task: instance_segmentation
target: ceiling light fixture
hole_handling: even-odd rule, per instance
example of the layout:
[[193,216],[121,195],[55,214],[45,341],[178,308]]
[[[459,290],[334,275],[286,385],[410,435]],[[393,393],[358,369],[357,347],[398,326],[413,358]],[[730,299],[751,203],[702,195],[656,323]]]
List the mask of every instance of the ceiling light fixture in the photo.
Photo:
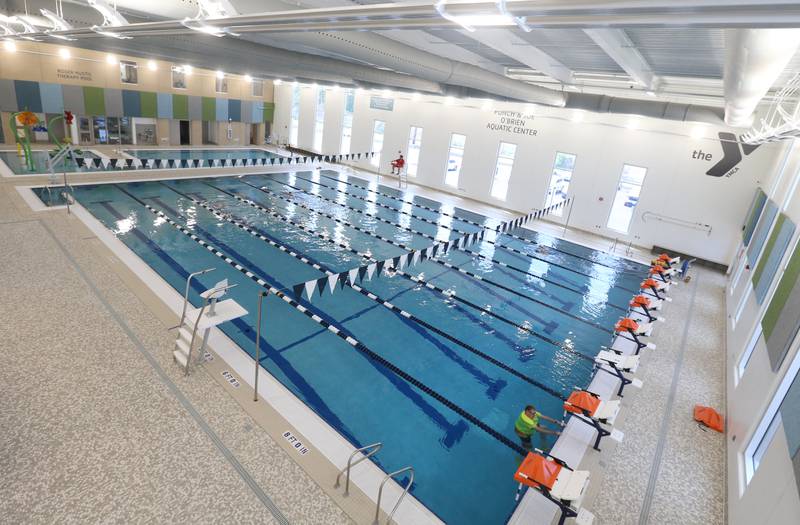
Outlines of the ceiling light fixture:
[[434,8],[441,17],[460,26],[464,29],[470,32],[475,32],[475,27],[468,24],[463,21],[458,17],[452,15],[446,12],[445,5],[446,7],[446,0],[440,0],[434,4]]
[[493,103],[491,99],[486,99],[485,101],[484,99],[482,106],[481,105],[482,110],[486,111],[491,110]]
[[574,111],[572,115],[571,120],[573,122],[578,123],[583,121],[585,117],[584,112],[580,111]]
[[193,73],[193,69],[191,65],[183,65],[182,68],[183,73],[188,76],[189,76]]
[[245,74],[243,78],[246,83],[252,83],[253,79],[249,74]]
[[216,78],[221,79],[222,79],[225,77],[225,73],[221,71],[217,70],[219,71],[216,71]]
[[109,30],[108,28],[120,27],[128,25],[128,21],[112,6],[104,0],[87,0],[88,4],[102,15],[104,20],[101,26],[93,25],[90,29],[94,32],[106,36],[119,39],[130,39],[131,37],[122,34],[118,32]]
[[639,126],[639,123],[637,119],[631,119],[626,123],[626,128],[630,130],[638,130]]
[[706,131],[704,126],[695,126],[691,131],[690,135],[692,139],[700,139],[704,138],[705,134]]
[[388,89],[384,89],[382,92],[382,94],[384,98],[388,98],[392,96],[392,91]]
[[61,47],[58,52],[59,56],[63,59],[70,59],[71,57],[71,53],[69,49]]
[[199,0],[198,6],[199,8],[198,14],[193,18],[186,17],[181,22],[182,25],[192,30],[218,37],[222,37],[227,34],[233,36],[240,36],[228,28],[209,24],[208,22],[215,22],[238,14],[233,6],[226,0]]
[[450,96],[446,96],[448,97],[445,97],[445,104],[448,105],[453,105],[455,101],[454,97]]
[[519,17],[515,16],[508,11],[506,3],[506,0],[497,0],[498,9],[502,16],[507,17],[513,21],[520,29],[527,33],[531,33],[532,29],[527,23],[526,17]]
[[12,53],[17,51],[15,42],[12,40],[6,39],[3,44],[5,51]]
[[274,85],[280,85],[282,84],[282,80],[280,79],[274,79],[273,82]]
[[69,41],[77,40],[64,35],[55,34],[54,31],[68,31],[73,29],[73,27],[61,17],[54,13],[46,9],[40,9],[40,13],[52,24],[52,29],[46,30],[45,33],[54,38]]
[[115,65],[117,64],[117,60],[115,56],[112,54],[108,54],[106,57],[106,62],[110,65]]
[[156,71],[158,68],[157,63],[153,60],[149,60],[147,64],[148,69],[151,71]]

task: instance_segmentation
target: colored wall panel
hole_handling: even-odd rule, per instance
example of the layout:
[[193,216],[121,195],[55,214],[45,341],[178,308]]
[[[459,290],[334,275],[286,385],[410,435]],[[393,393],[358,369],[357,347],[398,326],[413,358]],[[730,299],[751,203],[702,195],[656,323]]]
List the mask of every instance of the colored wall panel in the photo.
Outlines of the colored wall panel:
[[42,112],[42,106],[39,82],[15,80],[15,90],[17,102],[17,106],[20,111],[27,110],[34,112]]
[[85,109],[84,114],[91,116],[105,116],[105,103],[104,90],[103,88],[84,86],[83,88],[84,103]]
[[188,99],[187,95],[177,94],[172,95],[173,112],[172,110],[173,115],[172,118],[182,120],[188,120],[189,116],[188,107]]
[[263,120],[266,122],[272,122],[274,118],[275,104],[270,102],[264,102],[263,109]]
[[764,210],[751,238],[751,241],[747,249],[747,257],[748,261],[751,265],[755,265],[764,246],[768,234],[777,214],[778,208],[774,201],[768,200]]
[[122,91],[119,89],[104,89],[104,97],[106,116],[119,117],[125,116],[123,109]]
[[235,122],[242,122],[241,100],[237,99],[229,99],[228,104],[228,118]]
[[220,98],[216,98],[216,121],[228,121],[228,99]]
[[753,274],[752,279],[757,300],[759,304],[763,303],[772,282],[776,274],[791,239],[795,231],[795,225],[785,214],[780,214],[764,249],[764,253],[761,258]]
[[17,101],[14,80],[0,79],[0,110],[10,112],[17,112]]
[[788,265],[776,289],[762,320],[763,333],[766,343],[768,353],[773,370],[778,371],[800,327],[800,283],[798,279],[800,275],[800,245],[796,246]]
[[63,85],[62,88],[64,104],[64,109],[70,111],[76,115],[85,115],[84,91],[81,86]]
[[64,96],[61,84],[43,83],[39,84],[42,103],[42,110],[46,113],[63,113],[64,109]]
[[216,99],[211,97],[202,97],[202,120],[207,121],[216,121]]
[[153,92],[140,92],[141,117],[150,118],[158,118],[158,101],[157,94]]
[[767,199],[766,194],[759,188],[756,189],[756,194],[748,212],[743,231],[743,242],[746,247],[749,243],[752,235]]
[[252,105],[252,122],[256,123],[260,123],[264,122],[264,116],[263,103],[259,101],[255,101]]
[[169,119],[173,118],[173,106],[172,108],[173,100],[172,95],[168,93],[157,93],[157,117]]
[[253,101],[241,101],[241,112],[242,122],[247,123],[253,123],[253,109],[252,111]]
[[125,116],[136,117],[143,117],[141,107],[141,98],[139,92],[130,90],[122,90],[122,95],[123,111]]
[[188,112],[190,120],[202,120],[202,101],[201,97],[197,96],[188,96]]

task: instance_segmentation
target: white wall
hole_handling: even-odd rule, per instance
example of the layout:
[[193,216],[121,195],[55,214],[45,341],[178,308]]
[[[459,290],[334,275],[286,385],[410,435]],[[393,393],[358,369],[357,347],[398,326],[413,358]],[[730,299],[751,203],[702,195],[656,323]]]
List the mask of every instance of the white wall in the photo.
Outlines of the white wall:
[[[569,225],[643,246],[659,245],[725,264],[733,257],[743,219],[756,186],[767,180],[780,160],[781,145],[764,145],[745,158],[731,177],[710,177],[704,173],[723,156],[716,132],[728,130],[704,125],[705,136],[714,138],[694,139],[688,137],[697,125],[638,117],[639,130],[626,129],[631,117],[583,113],[583,123],[572,122],[575,111],[496,102],[491,110],[482,110],[478,100],[472,106],[444,104],[440,97],[423,97],[415,102],[410,96],[395,95],[393,112],[369,109],[369,93],[357,94],[351,152],[365,152],[371,149],[373,123],[376,118],[387,122],[381,170],[388,173],[388,163],[399,149],[405,152],[411,125],[424,128],[418,175],[415,182],[524,213],[543,204],[557,150],[578,155],[570,192],[576,199]],[[625,163],[649,168],[643,189],[628,235],[605,228],[622,168]],[[489,196],[500,140],[518,145],[507,201],[500,201]],[[339,153],[345,91],[327,91],[323,153]],[[465,156],[458,190],[443,185],[449,139],[452,131],[467,135]],[[312,148],[316,87],[302,87],[298,147]],[[536,115],[523,127],[536,130],[535,136],[486,129],[488,123],[500,121],[494,110],[510,110]],[[286,83],[276,89],[275,132],[288,137],[292,85]],[[712,234],[683,226],[641,218],[645,211],[712,226]],[[700,149],[713,157],[709,160],[692,159],[693,152]]]
[[[744,453],[787,371],[800,350],[800,337],[795,340],[780,369],[776,373],[772,369],[763,336],[759,338],[741,379],[737,374],[737,366],[766,310],[792,252],[800,239],[800,231],[796,231],[763,304],[759,306],[753,294],[747,295],[752,288],[751,275],[758,262],[747,268],[740,241],[730,275],[731,280],[726,291],[728,316],[727,323],[727,449],[729,522],[733,525],[759,523],[766,525],[800,522],[800,498],[782,425],[778,430],[752,480],[746,484],[744,469]],[[800,193],[796,190],[800,179],[800,141],[782,143],[779,168],[763,187],[765,192],[796,225],[800,225]],[[742,267],[742,275],[734,288],[732,280]],[[734,321],[739,305],[743,305],[739,319],[734,326]]]

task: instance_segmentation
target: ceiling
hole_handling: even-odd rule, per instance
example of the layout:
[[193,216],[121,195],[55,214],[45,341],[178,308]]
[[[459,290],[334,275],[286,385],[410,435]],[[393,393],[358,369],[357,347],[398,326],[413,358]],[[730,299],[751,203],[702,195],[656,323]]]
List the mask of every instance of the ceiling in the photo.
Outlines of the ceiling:
[[[505,98],[519,98],[512,82],[568,93],[580,93],[719,107],[725,107],[726,28],[741,28],[749,20],[758,21],[758,27],[800,27],[800,8],[785,0],[744,1],[750,11],[745,11],[742,3],[719,0],[674,0],[627,2],[648,7],[650,11],[629,9],[603,10],[605,4],[614,7],[626,2],[585,1],[577,4],[598,6],[569,12],[567,2],[510,0],[507,8],[515,14],[529,12],[530,32],[508,22],[470,30],[431,12],[431,3],[382,3],[371,0],[304,0],[297,2],[269,0],[213,0],[227,7],[232,16],[319,9],[332,14],[315,22],[300,15],[293,16],[290,29],[270,30],[268,17],[254,23],[238,36],[227,35],[220,39],[205,35],[203,52],[210,68],[219,63],[229,64],[230,72],[289,78],[297,71],[253,71],[254,66],[278,69],[277,62],[259,62],[249,53],[232,62],[220,40],[240,40],[250,44],[283,49],[436,82],[442,85],[460,84],[470,94],[492,95],[498,93]],[[197,15],[200,6],[197,0],[118,0],[114,5],[131,22],[179,21]],[[102,22],[102,17],[82,0],[66,0],[60,5],[65,19],[78,29]],[[57,0],[0,0],[0,13],[38,15],[39,7],[56,11]],[[174,40],[194,38],[198,35],[181,27],[158,33],[144,33],[155,37],[125,41],[125,49],[149,51],[160,36]],[[763,104],[800,69],[800,54],[792,52],[786,65],[759,98]],[[452,77],[437,78],[439,66],[453,68],[453,63],[474,66],[461,82]],[[121,49],[122,42],[89,34],[87,47]],[[487,20],[499,14],[491,1],[474,7]],[[346,11],[359,5],[369,10],[363,17],[346,20]],[[332,79],[332,73],[307,69],[307,78]],[[452,2],[444,10],[461,15],[467,4]],[[505,82],[509,92],[497,91],[488,79]],[[180,45],[169,45],[170,52],[181,55]],[[481,84],[476,75],[487,73],[487,83]],[[462,81],[471,75],[477,78],[473,83]],[[723,10],[722,4],[743,6]],[[247,48],[258,56],[258,47]],[[380,83],[378,78],[361,81]],[[375,30],[352,31],[361,27]]]

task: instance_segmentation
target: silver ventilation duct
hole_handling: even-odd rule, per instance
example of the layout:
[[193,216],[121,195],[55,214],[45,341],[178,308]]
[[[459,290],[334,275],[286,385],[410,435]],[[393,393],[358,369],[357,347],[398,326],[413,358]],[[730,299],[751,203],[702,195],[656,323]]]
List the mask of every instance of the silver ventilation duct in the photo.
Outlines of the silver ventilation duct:
[[715,107],[693,105],[669,102],[613,97],[602,95],[570,93],[567,98],[565,107],[601,113],[637,115],[647,117],[669,120],[680,121],[701,122],[719,125],[723,123],[724,115],[724,109]]

